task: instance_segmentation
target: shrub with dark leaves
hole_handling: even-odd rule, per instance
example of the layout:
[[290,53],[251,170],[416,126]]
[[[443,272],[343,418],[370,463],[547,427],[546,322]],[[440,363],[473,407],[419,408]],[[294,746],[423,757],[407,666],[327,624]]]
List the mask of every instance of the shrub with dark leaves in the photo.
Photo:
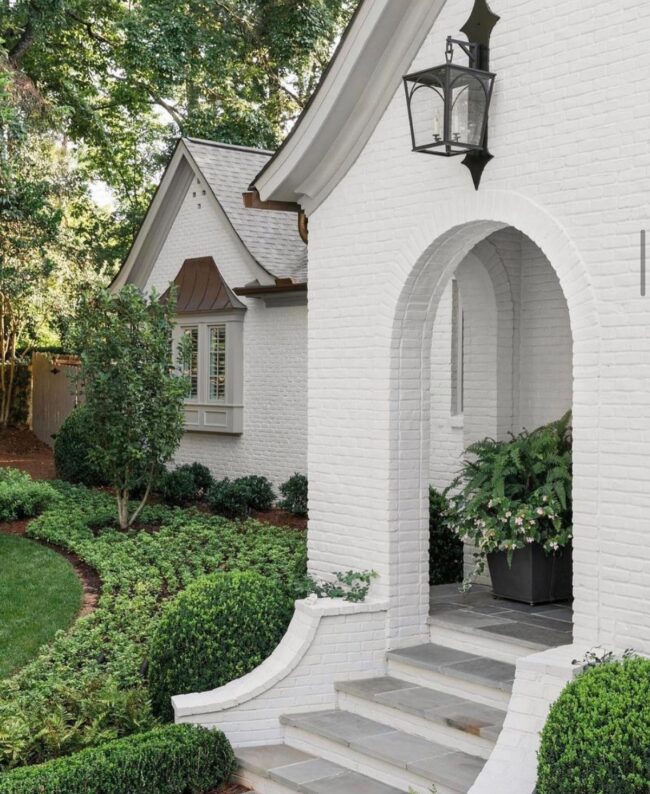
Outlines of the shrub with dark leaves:
[[430,535],[429,558],[429,570],[430,584],[435,585],[461,582],[463,577],[463,544],[447,520],[448,503],[446,497],[430,485],[429,494],[429,523]]
[[302,516],[306,516],[308,509],[308,481],[306,476],[300,473],[296,473],[280,486],[280,492],[283,498],[278,504],[279,507],[295,515]]

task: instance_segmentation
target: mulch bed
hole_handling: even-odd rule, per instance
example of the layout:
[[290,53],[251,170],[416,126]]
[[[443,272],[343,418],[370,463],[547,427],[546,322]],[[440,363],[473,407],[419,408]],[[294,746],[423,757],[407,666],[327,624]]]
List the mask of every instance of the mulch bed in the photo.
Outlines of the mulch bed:
[[205,794],[243,794],[252,790],[241,786],[237,784],[229,784],[224,787],[207,792]]
[[37,438],[31,431],[13,428],[0,429],[0,467],[12,467],[24,470],[34,478],[43,480],[54,479],[56,475],[55,471],[53,455],[51,448]]
[[266,512],[252,511],[252,516],[255,520],[275,526],[287,527],[298,530],[307,530],[307,518],[295,515],[279,508],[274,508]]

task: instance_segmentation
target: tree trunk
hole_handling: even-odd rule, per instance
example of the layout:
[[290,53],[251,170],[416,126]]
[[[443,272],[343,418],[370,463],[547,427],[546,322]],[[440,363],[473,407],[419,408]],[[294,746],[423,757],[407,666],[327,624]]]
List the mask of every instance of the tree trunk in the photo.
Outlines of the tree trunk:
[[122,489],[118,489],[116,494],[119,526],[121,530],[126,530],[129,528],[128,509],[129,494],[128,490]]

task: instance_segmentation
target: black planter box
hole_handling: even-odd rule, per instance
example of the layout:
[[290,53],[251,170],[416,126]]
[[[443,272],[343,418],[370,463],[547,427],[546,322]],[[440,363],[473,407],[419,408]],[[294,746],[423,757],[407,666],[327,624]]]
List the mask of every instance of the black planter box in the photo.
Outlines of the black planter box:
[[515,550],[512,556],[512,565],[508,565],[507,552],[503,551],[488,553],[487,558],[494,596],[501,598],[527,603],[533,605],[572,599],[572,547],[570,543],[552,554],[547,554],[540,543],[532,543],[521,549]]

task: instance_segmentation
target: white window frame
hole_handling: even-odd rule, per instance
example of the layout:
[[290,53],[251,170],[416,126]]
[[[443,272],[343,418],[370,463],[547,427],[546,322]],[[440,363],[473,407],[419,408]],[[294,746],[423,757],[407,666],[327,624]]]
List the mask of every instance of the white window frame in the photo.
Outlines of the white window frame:
[[[198,364],[197,395],[185,400],[185,431],[231,434],[241,434],[243,430],[243,328],[244,312],[238,310],[208,314],[179,314],[173,333],[173,345],[176,352],[183,334],[189,329],[196,328],[198,332]],[[222,325],[226,333],[225,356],[225,392],[222,398],[210,398],[210,352],[211,330]]]

